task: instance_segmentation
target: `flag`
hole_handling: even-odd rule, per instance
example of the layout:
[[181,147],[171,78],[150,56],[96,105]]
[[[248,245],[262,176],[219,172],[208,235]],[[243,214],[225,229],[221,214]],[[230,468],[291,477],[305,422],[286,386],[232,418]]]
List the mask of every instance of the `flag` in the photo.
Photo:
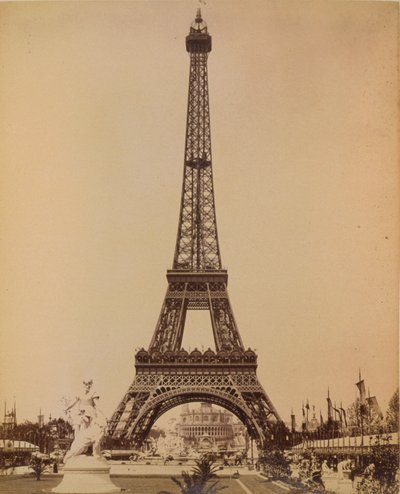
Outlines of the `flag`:
[[328,422],[330,422],[331,421],[333,417],[331,416],[333,415],[332,410],[333,409],[331,400],[329,396],[329,389],[328,391],[328,395],[327,399],[328,407]]
[[358,387],[360,394],[360,399],[361,403],[365,403],[366,396],[366,392],[365,387],[364,380],[362,380],[356,383],[357,388]]
[[345,410],[341,407],[340,406],[340,410],[344,421],[345,426],[347,427],[347,419]]
[[[333,411],[334,409],[335,415],[335,420],[337,416],[338,414],[339,416],[339,421],[342,422],[342,418],[340,410],[335,407],[332,407]],[[336,404],[335,405],[336,407]]]
[[359,380],[356,384],[357,388],[359,389],[360,395],[360,400],[363,405],[365,403],[366,393],[364,381],[365,380],[361,379],[361,372],[359,372]]
[[330,398],[328,396],[327,400],[328,404],[328,421],[331,421],[333,418],[333,408],[332,403]]
[[366,400],[369,407],[369,410],[374,412],[378,417],[382,419],[383,417],[383,415],[380,408],[376,397],[374,396],[370,397],[369,396]]
[[307,427],[305,414],[304,402],[302,405],[302,413],[303,417],[302,422],[302,430],[305,431],[307,430]]
[[291,428],[292,432],[295,432],[295,415],[294,415],[292,410],[291,419]]
[[305,407],[308,411],[310,408],[308,398],[305,406]]

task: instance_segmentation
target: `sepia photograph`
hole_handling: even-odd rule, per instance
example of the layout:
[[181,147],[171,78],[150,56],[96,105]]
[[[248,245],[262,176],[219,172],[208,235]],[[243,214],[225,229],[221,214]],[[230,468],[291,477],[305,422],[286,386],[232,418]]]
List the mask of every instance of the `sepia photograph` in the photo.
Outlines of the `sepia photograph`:
[[398,494],[400,487],[399,452],[399,251],[400,240],[399,97],[399,2],[393,1],[331,0],[84,0],[80,1],[0,1],[0,292],[0,494],[108,494],[127,491],[132,494],[281,494],[291,493]]

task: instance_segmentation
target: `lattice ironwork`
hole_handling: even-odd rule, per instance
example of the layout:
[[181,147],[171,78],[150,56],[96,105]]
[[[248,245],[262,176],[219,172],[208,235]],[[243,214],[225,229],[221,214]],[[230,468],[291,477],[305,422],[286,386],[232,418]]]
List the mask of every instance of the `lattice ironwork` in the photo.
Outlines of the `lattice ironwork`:
[[[222,267],[217,231],[213,183],[207,61],[208,55],[211,50],[211,38],[199,11],[186,39],[186,48],[190,55],[189,89],[182,194],[178,230],[172,269],[167,272],[168,287],[154,333],[148,349],[139,351],[135,356],[136,378],[114,413],[109,426],[109,433],[115,437],[122,437],[130,440],[132,446],[140,447],[155,420],[168,410],[180,404],[196,401],[207,401],[224,407],[236,414],[246,425],[250,435],[263,447],[267,445],[272,431],[282,422],[276,410],[256,377],[257,357],[254,351],[244,349],[230,303],[227,288],[227,272]],[[209,310],[216,351],[209,349],[203,353],[195,349],[190,353],[181,348],[187,310]]]
[[161,376],[157,379],[153,376],[147,376],[139,375],[129,390],[118,422],[118,426],[114,432],[115,436],[131,437],[132,446],[139,447],[144,438],[143,433],[148,432],[146,424],[151,426],[159,416],[177,405],[193,401],[208,401],[223,406],[237,415],[247,426],[253,438],[263,445],[268,439],[268,431],[277,421],[277,413],[254,374],[251,385],[237,385],[229,375],[222,376],[204,375],[189,376],[185,375],[175,376]]
[[216,348],[228,350],[237,349],[243,350],[243,345],[235,322],[228,295],[226,283],[190,282],[184,283],[170,283],[166,294],[161,312],[150,347],[151,350],[157,350],[162,352],[178,350],[181,346],[187,310],[209,310]]
[[222,268],[217,232],[212,169],[211,137],[210,126],[208,80],[207,62],[208,54],[211,49],[211,38],[208,34],[206,24],[202,21],[192,25],[187,41],[187,48],[190,54],[190,67],[188,104],[185,149],[184,174],[180,214],[173,268],[177,270],[188,270],[192,271],[207,270],[218,270]]

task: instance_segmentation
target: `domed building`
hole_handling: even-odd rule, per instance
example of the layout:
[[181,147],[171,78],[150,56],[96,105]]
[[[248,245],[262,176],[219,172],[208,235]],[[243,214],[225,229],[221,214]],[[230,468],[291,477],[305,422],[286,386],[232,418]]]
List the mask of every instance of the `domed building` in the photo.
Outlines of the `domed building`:
[[177,435],[183,439],[184,446],[188,447],[200,452],[205,451],[240,451],[244,450],[246,443],[246,433],[244,425],[231,413],[227,410],[214,408],[210,403],[200,403],[199,407],[190,409],[188,404],[182,406],[182,411],[176,426]]

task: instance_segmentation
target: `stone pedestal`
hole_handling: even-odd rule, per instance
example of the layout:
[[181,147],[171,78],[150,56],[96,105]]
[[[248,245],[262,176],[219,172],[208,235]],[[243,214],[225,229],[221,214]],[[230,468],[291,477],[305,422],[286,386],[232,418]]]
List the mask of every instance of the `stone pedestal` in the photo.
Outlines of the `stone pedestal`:
[[322,476],[322,480],[324,484],[326,490],[332,492],[336,492],[337,488],[338,480],[336,475],[332,473],[333,474],[328,475],[326,474]]
[[353,484],[351,480],[347,478],[339,479],[338,478],[337,474],[333,473],[329,475],[323,475],[322,479],[324,483],[325,489],[330,492],[333,492],[337,494],[351,494],[355,492],[353,488]]
[[60,484],[56,487],[52,489],[52,493],[67,494],[108,494],[121,492],[121,489],[113,484],[110,478],[110,467],[104,459],[91,456],[82,455],[69,459],[64,468],[64,475]]
[[339,494],[352,494],[353,490],[352,484],[351,480],[347,479],[341,479],[343,480],[338,480],[337,488],[336,492]]

